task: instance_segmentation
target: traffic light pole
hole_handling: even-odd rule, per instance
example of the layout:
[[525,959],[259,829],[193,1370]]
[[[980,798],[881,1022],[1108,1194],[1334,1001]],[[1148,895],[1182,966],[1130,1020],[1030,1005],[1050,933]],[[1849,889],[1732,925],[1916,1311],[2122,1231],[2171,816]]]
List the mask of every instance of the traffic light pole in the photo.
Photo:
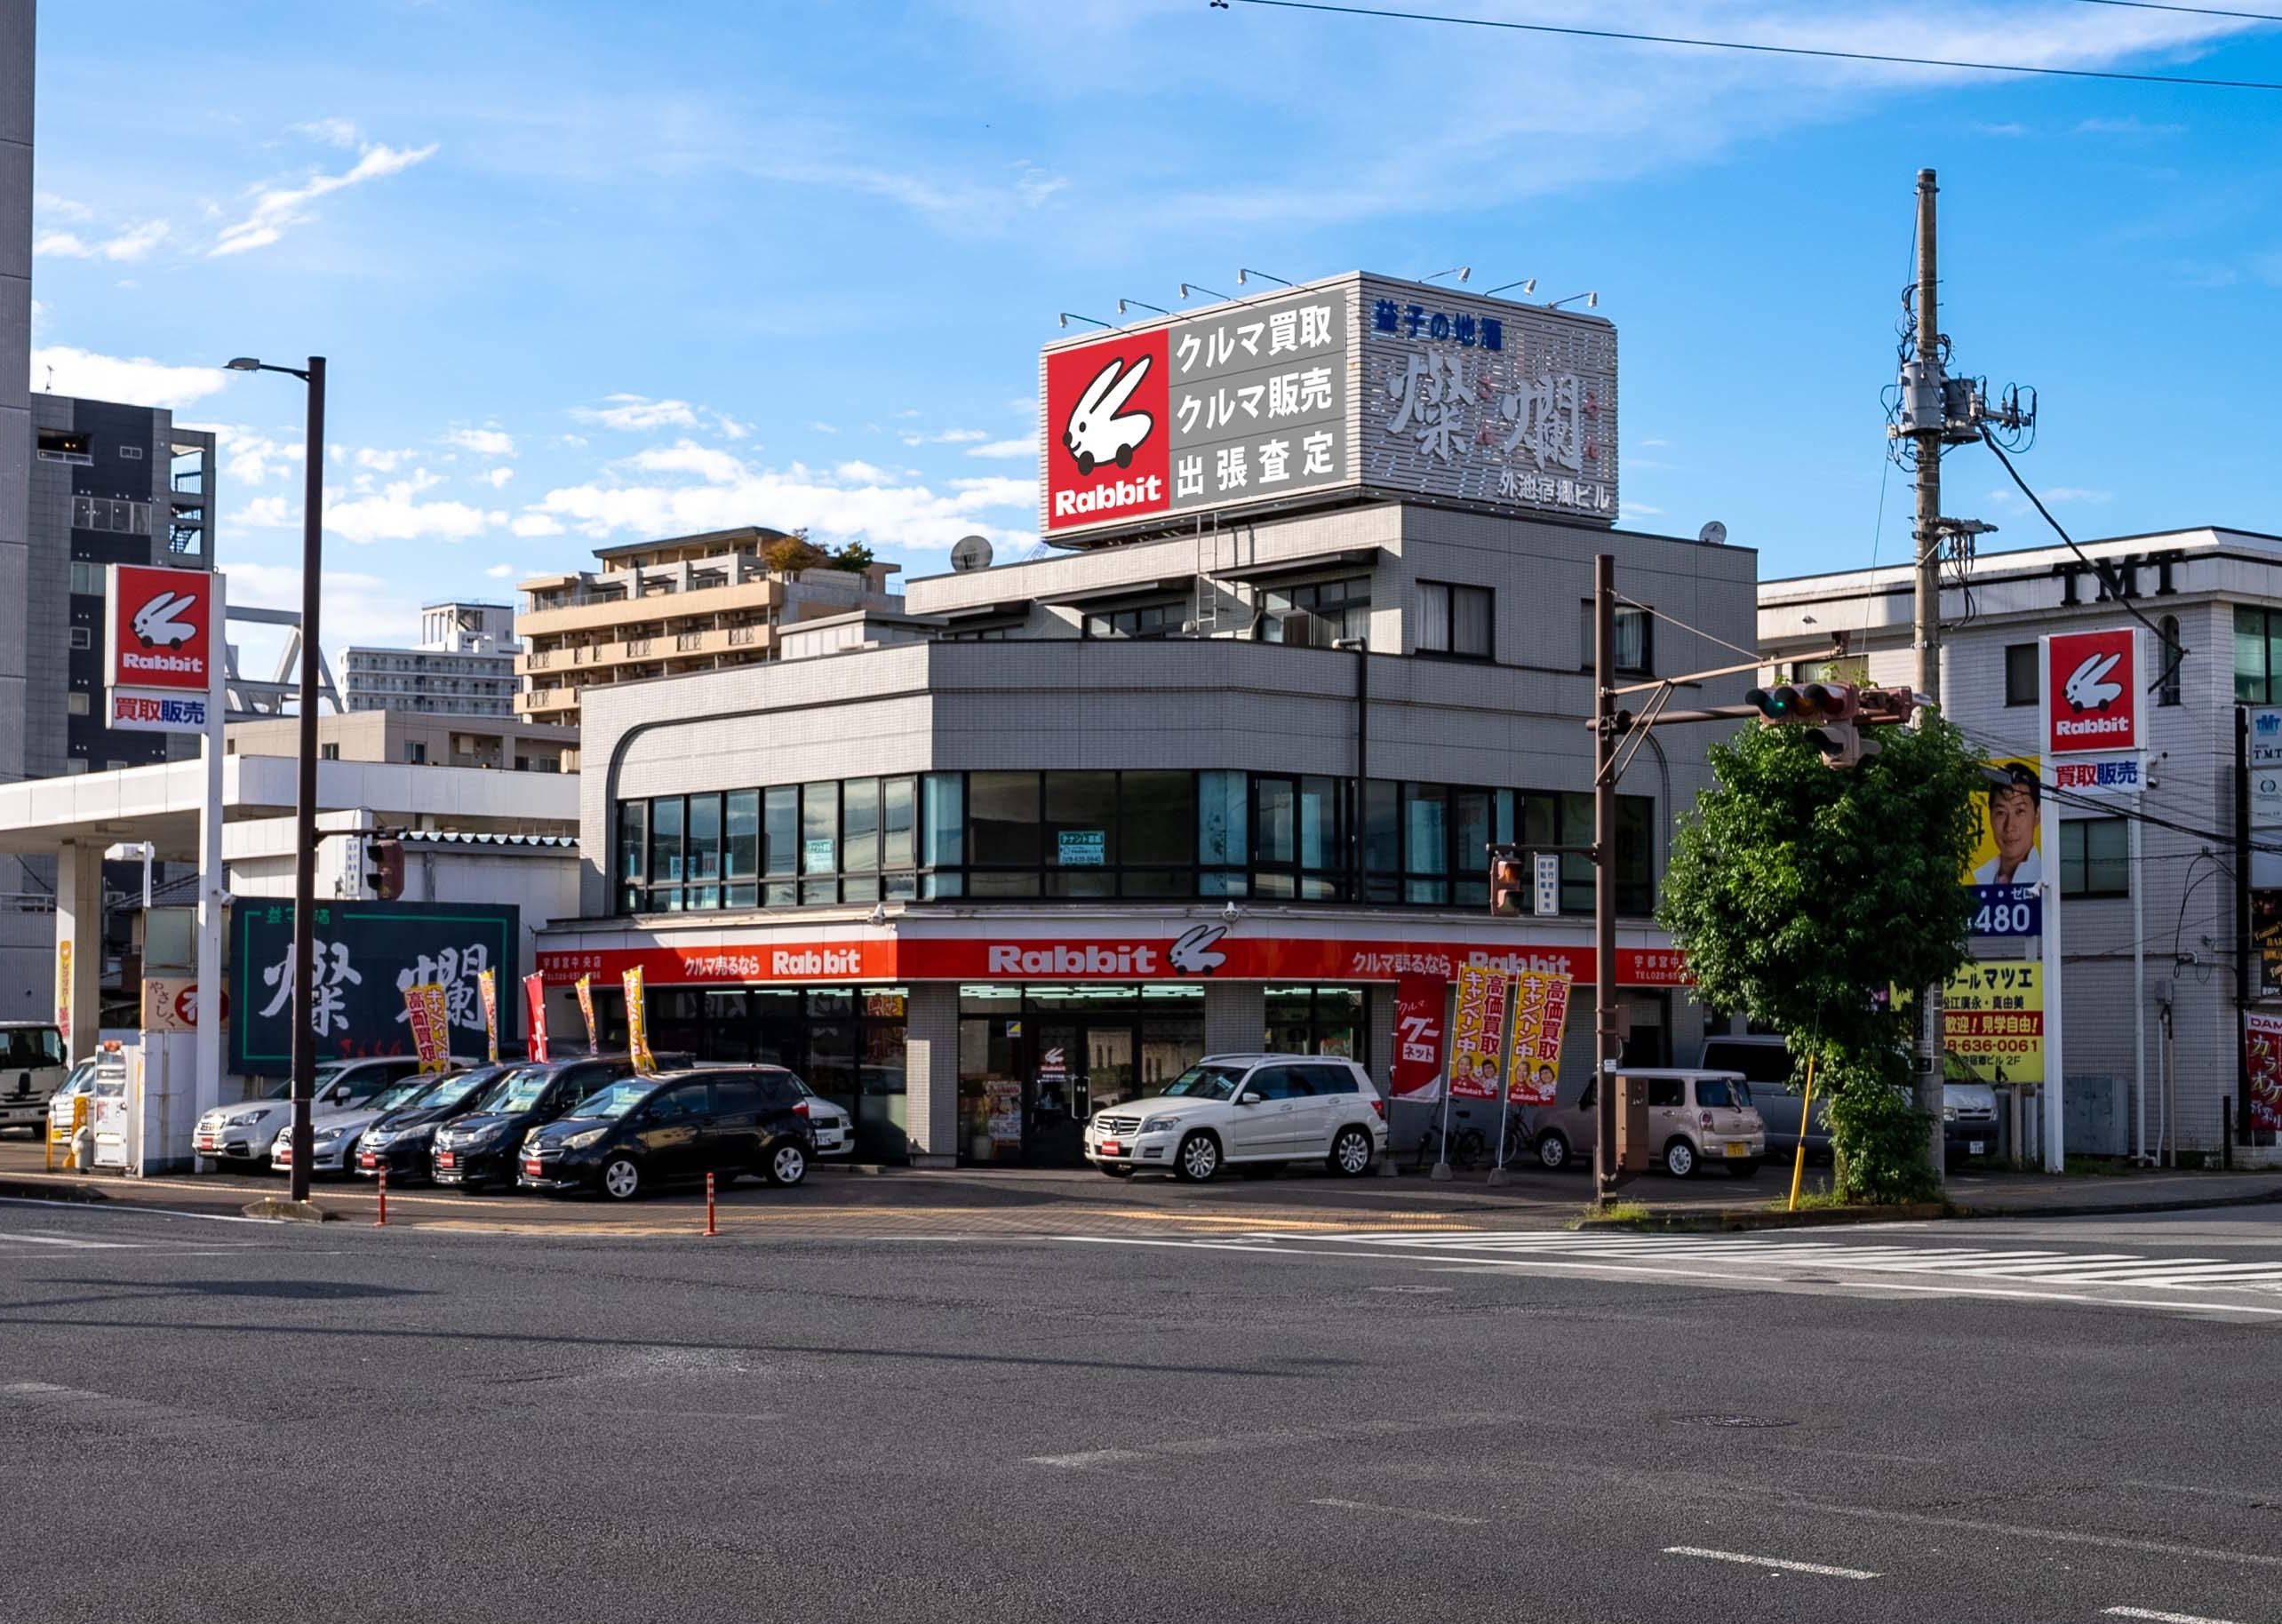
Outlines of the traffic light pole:
[[1608,1202],[1622,1182],[1618,1141],[1619,1108],[1616,1067],[1622,1056],[1622,1039],[1616,990],[1616,900],[1614,863],[1617,728],[1617,702],[1613,678],[1616,595],[1614,554],[1596,554],[1594,607],[1594,791],[1596,1103],[1597,1118],[1596,1194],[1601,1203]]

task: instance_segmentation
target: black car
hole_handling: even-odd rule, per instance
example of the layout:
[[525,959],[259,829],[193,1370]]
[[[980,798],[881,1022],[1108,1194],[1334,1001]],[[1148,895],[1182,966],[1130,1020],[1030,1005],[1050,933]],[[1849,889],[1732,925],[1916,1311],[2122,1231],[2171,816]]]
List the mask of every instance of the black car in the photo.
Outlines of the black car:
[[[471,1194],[489,1184],[515,1185],[521,1143],[531,1129],[554,1120],[599,1088],[634,1074],[634,1062],[626,1053],[518,1065],[501,1077],[471,1111],[451,1124],[440,1126],[433,1136],[430,1176],[439,1185],[457,1185]],[[687,1055],[658,1055],[660,1071],[684,1071],[690,1063]]]
[[477,1065],[435,1080],[419,1097],[369,1124],[358,1142],[354,1170],[359,1176],[376,1179],[384,1168],[393,1181],[417,1180],[429,1176],[433,1134],[440,1126],[475,1111],[492,1087],[523,1063],[508,1062]]
[[520,1155],[521,1182],[526,1187],[553,1191],[594,1190],[613,1199],[626,1200],[653,1186],[713,1172],[722,1182],[750,1171],[781,1187],[801,1183],[814,1147],[807,1099],[791,1072],[779,1067],[718,1068],[660,1078],[627,1078],[607,1086],[529,1137]]

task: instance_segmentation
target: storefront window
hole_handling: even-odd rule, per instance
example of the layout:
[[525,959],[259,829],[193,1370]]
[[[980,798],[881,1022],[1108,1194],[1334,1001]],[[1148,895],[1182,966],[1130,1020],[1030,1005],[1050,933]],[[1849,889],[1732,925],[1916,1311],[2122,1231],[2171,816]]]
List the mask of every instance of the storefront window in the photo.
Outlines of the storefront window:
[[842,831],[841,865],[843,874],[842,901],[853,904],[878,901],[880,784],[876,778],[846,780],[842,786]]
[[1364,1058],[1361,1047],[1365,1025],[1365,996],[1362,989],[1347,987],[1271,987],[1265,991],[1265,1046],[1269,1052]]
[[1448,901],[1448,885],[1445,879],[1423,877],[1446,874],[1448,859],[1448,797],[1445,785],[1407,784],[1403,785],[1402,813],[1405,900],[1413,904],[1439,904]]
[[683,878],[682,833],[683,803],[680,797],[657,799],[651,802],[650,873],[652,884],[650,904],[653,911],[678,911],[682,907],[681,882]]
[[1120,855],[1124,869],[1121,889],[1128,897],[1179,897],[1190,894],[1190,870],[1197,857],[1196,776],[1185,771],[1133,771],[1121,774],[1119,782]]
[[730,908],[749,908],[758,904],[760,894],[756,881],[759,874],[761,816],[759,791],[731,792],[725,799],[723,854],[724,902]]
[[628,913],[644,910],[642,882],[646,874],[649,801],[623,801],[618,808],[618,866],[621,888],[621,909]]
[[802,790],[801,899],[803,904],[831,904],[838,901],[837,881],[816,876],[833,876],[838,870],[839,784],[835,780],[806,784]]
[[1083,772],[1050,772],[1043,775],[1044,860],[1049,869],[1048,895],[1062,896],[1114,896],[1118,862],[1117,773],[1106,771]]
[[1249,849],[1248,774],[1239,771],[1211,770],[1198,774],[1198,833],[1199,860],[1203,871],[1200,890],[1203,896],[1239,896],[1248,894],[1242,869]]
[[719,888],[722,798],[718,793],[688,797],[685,832],[685,865],[690,884],[686,892],[686,906],[691,909],[714,909],[721,905]]

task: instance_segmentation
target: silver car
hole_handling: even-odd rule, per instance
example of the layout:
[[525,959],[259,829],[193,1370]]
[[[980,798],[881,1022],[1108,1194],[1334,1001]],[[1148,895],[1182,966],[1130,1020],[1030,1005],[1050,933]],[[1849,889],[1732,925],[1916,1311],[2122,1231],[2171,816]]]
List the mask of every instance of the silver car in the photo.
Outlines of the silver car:
[[[363,1132],[380,1117],[411,1104],[435,1087],[440,1079],[431,1075],[413,1077],[390,1085],[354,1107],[324,1111],[312,1116],[313,1140],[310,1169],[312,1174],[325,1174],[347,1177],[354,1169],[356,1147]],[[291,1166],[291,1120],[275,1134],[269,1159],[273,1172],[288,1172]]]

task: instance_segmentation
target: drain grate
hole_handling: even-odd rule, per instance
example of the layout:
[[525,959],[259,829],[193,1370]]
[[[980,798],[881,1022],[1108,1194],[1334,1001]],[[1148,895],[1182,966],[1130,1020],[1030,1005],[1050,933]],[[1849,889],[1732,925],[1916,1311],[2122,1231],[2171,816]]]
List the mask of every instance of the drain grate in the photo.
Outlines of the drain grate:
[[1773,1429],[1791,1428],[1799,1424],[1794,1421],[1778,1418],[1729,1414],[1679,1415],[1670,1419],[1680,1424],[1735,1429]]

